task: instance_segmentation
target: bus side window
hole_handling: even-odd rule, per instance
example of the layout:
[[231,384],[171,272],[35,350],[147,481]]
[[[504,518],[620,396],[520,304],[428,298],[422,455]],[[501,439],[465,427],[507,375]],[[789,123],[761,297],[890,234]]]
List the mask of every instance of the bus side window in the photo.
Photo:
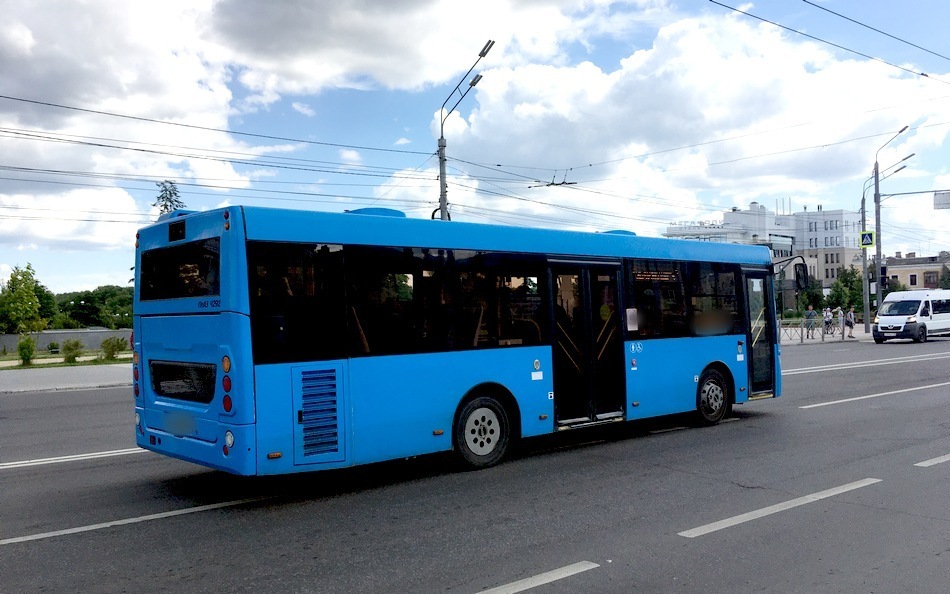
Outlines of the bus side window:
[[629,303],[637,310],[637,329],[634,334],[635,338],[688,336],[687,309],[683,283],[682,264],[678,262],[643,260],[635,259],[630,261]]

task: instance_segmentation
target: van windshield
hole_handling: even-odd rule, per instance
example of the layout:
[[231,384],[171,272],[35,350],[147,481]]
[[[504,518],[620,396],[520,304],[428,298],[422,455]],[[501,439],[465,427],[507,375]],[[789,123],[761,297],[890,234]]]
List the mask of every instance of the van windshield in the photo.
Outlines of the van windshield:
[[920,300],[904,300],[900,301],[884,302],[879,313],[880,315],[897,316],[907,316],[916,314],[920,304]]

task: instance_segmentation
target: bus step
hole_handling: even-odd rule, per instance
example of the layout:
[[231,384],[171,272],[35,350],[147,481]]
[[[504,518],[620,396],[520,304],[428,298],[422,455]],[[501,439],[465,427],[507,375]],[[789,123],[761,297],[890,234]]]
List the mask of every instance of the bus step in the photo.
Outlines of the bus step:
[[583,419],[559,421],[559,426],[557,427],[557,431],[563,431],[613,423],[621,422],[625,419],[621,416],[600,420],[595,420]]
[[770,391],[765,391],[767,392],[763,392],[755,393],[751,394],[748,399],[749,401],[765,399],[770,398],[774,398],[774,392]]

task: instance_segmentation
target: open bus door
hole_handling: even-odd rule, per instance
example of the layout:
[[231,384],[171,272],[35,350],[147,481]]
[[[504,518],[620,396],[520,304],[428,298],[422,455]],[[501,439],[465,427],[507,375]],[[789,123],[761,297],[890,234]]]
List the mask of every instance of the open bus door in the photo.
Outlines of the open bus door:
[[746,350],[749,358],[749,377],[751,389],[750,398],[762,398],[774,396],[776,388],[775,367],[773,363],[777,337],[774,311],[769,305],[774,304],[772,276],[769,271],[745,269],[743,273],[745,292],[746,313],[748,317],[747,346]]

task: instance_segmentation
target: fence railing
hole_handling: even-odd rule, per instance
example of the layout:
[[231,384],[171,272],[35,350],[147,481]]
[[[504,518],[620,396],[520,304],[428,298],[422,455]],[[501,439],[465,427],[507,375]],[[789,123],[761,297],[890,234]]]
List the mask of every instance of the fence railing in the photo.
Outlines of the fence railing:
[[819,339],[823,341],[833,339],[844,340],[845,330],[843,321],[839,324],[836,320],[827,326],[822,319],[807,321],[803,318],[800,319],[779,319],[779,343],[796,340],[803,343],[807,339]]

